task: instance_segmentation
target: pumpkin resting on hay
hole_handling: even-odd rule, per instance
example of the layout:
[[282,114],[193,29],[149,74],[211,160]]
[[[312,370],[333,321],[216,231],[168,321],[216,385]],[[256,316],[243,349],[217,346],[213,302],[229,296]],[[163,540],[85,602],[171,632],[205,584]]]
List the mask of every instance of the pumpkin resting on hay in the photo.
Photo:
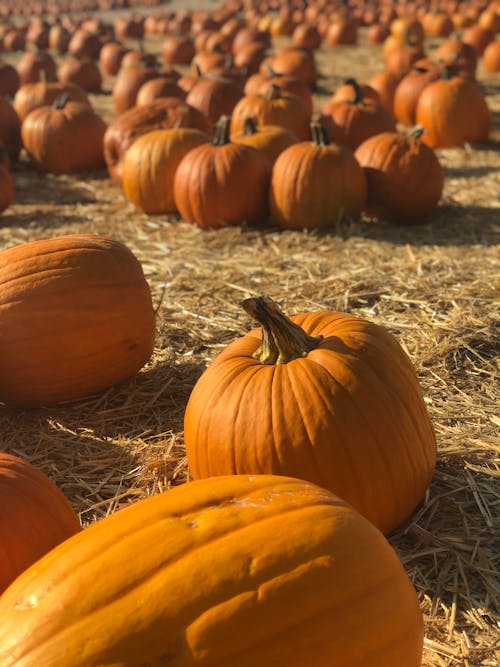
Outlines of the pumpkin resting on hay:
[[294,479],[270,476],[235,476],[209,479],[185,484],[137,503],[97,523],[58,546],[17,579],[0,598],[0,664],[4,667],[84,667],[91,665],[140,665],[184,667],[302,667],[314,664],[347,667],[420,667],[423,642],[423,623],[416,593],[396,555],[381,533],[343,501],[317,486]]
[[240,473],[264,473],[290,475],[314,482],[342,497],[385,533],[406,520],[427,489],[436,460],[435,437],[415,371],[408,357],[397,342],[383,327],[342,313],[328,312],[303,313],[288,320],[270,299],[258,298],[242,302],[245,309],[262,324],[263,332],[255,330],[230,344],[209,366],[194,387],[185,412],[185,441],[189,467],[193,478]]
[[131,251],[119,242],[88,234],[77,234],[23,244],[0,252],[0,401],[22,406],[50,404],[86,396],[98,392],[132,376],[147,362],[152,352],[155,332],[155,319],[149,287],[144,277],[141,265]]
[[0,452],[0,595],[17,576],[59,543],[80,531],[81,527],[77,516],[61,491],[43,473],[26,461],[16,456]]

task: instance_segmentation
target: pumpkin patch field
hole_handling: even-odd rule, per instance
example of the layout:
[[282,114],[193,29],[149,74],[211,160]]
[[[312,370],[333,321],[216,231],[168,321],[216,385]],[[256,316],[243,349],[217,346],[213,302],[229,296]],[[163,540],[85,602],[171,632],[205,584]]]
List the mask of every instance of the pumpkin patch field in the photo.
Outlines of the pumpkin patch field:
[[0,10],[0,667],[194,666],[213,667],[497,667],[500,662],[500,461],[498,368],[500,179],[500,5],[498,0],[398,0],[144,0],[8,0]]

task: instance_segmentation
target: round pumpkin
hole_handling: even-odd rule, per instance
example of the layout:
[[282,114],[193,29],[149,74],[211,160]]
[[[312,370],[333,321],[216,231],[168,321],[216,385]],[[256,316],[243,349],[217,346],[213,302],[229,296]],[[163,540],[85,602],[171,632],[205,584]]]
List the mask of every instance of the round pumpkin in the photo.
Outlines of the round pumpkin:
[[79,520],[65,496],[46,475],[26,461],[14,455],[0,452],[0,594],[26,569],[58,544],[81,530]]
[[416,109],[419,97],[421,93],[428,84],[439,79],[442,69],[438,66],[416,66],[402,78],[395,91],[393,102],[393,115],[398,122],[408,127],[415,125]]
[[30,112],[23,121],[21,128],[21,135],[24,146],[34,164],[44,171],[58,174],[78,172],[99,168],[104,165],[103,142],[106,125],[88,104],[68,101],[68,93],[64,93],[56,99],[53,105],[40,107]]
[[31,111],[42,106],[47,106],[53,104],[57,98],[64,93],[68,93],[68,101],[76,101],[90,106],[89,98],[84,90],[78,86],[71,83],[64,85],[60,83],[39,81],[38,83],[25,84],[19,88],[13,100],[13,106],[22,121]]
[[269,195],[271,217],[281,227],[293,229],[333,227],[342,217],[358,217],[364,206],[366,195],[366,184],[363,172],[352,153],[347,147],[329,143],[325,129],[319,125],[312,124],[313,141],[297,143],[281,153],[274,164]]
[[355,156],[365,173],[368,188],[366,212],[375,217],[405,222],[419,221],[430,213],[440,200],[444,183],[444,172],[434,151],[420,140],[425,128],[417,128],[406,136],[395,133],[382,133],[368,139],[356,149]]
[[232,142],[251,146],[264,152],[273,165],[277,158],[286,148],[299,142],[298,138],[290,131],[278,126],[269,125],[265,125],[258,128],[253,118],[245,119],[243,132],[231,136]]
[[194,148],[210,141],[209,135],[195,129],[179,128],[155,130],[138,137],[126,153],[123,161],[122,186],[126,196],[138,209],[147,213],[165,213],[177,211],[174,200],[173,191],[174,176],[180,162],[187,153]]
[[78,398],[96,393],[132,376],[148,361],[153,349],[155,320],[150,291],[140,264],[131,251],[119,242],[92,235],[76,234],[23,244],[0,252],[0,346],[3,351],[0,360],[0,402],[22,406],[45,405]]
[[444,67],[443,78],[427,85],[419,97],[416,110],[416,123],[426,128],[426,132],[422,138],[425,143],[434,148],[446,148],[460,145],[465,142],[479,142],[486,141],[492,124],[492,115],[480,86],[474,81],[455,76],[448,78],[447,71]]
[[137,503],[93,525],[58,546],[19,577],[0,598],[0,664],[4,667],[82,667],[93,665],[139,665],[185,667],[230,667],[330,665],[337,667],[420,667],[423,644],[423,621],[417,595],[394,550],[379,531],[342,500],[323,489],[295,478],[264,476],[226,476],[184,484]]
[[176,206],[183,219],[204,229],[214,229],[243,223],[254,224],[266,221],[268,210],[267,197],[272,165],[265,154],[250,146],[233,143],[229,140],[229,132],[230,118],[222,117],[217,125],[215,138],[211,144],[200,146],[192,150],[183,158],[178,167],[174,179],[174,198]]
[[207,119],[211,126],[215,125],[222,115],[231,115],[236,105],[243,96],[242,88],[235,82],[222,76],[209,74],[202,77],[196,82],[187,95],[186,102],[193,107],[199,110]]
[[489,73],[496,73],[500,72],[500,41],[492,41],[486,48],[483,55],[483,62],[484,70]]
[[236,473],[254,474],[258,473],[290,475],[311,481],[339,495],[384,532],[388,532],[406,520],[426,491],[436,461],[436,441],[415,371],[410,360],[398,343],[382,326],[343,313],[321,312],[303,313],[287,319],[272,300],[261,297],[243,302],[244,309],[262,325],[262,330],[254,330],[227,346],[206,369],[194,387],[186,407],[184,427],[186,450],[190,472],[194,479]]

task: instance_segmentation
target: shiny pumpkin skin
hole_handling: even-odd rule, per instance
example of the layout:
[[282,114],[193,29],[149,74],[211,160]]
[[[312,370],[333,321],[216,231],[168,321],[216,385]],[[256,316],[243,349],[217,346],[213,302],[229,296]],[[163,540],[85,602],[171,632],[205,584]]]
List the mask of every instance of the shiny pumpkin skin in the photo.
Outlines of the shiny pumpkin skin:
[[395,133],[381,133],[363,142],[354,153],[365,174],[368,188],[367,203],[367,213],[374,212],[376,216],[406,222],[417,221],[430,213],[440,200],[444,184],[444,172],[434,151],[422,142],[420,137],[408,137]]
[[271,217],[279,226],[290,229],[317,228],[333,227],[342,217],[358,217],[362,210],[366,199],[366,181],[362,170],[349,149],[335,144],[321,146],[311,142],[301,142],[288,148],[279,155],[273,167],[269,196]]
[[196,147],[209,142],[211,137],[197,129],[175,128],[150,132],[139,137],[126,152],[123,162],[122,186],[126,196],[138,209],[148,213],[159,213],[176,212],[176,208],[173,193],[173,187],[175,172],[182,158],[191,150]]
[[396,554],[380,533],[344,502],[321,488],[295,479],[270,476],[228,476],[188,483],[137,503],[97,523],[62,544],[23,574],[0,598],[0,666],[5,667],[130,667],[170,665],[174,667],[310,667],[333,664],[337,667],[420,667],[423,639],[423,624],[417,596]]
[[426,131],[422,139],[426,144],[434,148],[447,148],[460,145],[464,142],[479,142],[486,141],[492,124],[492,116],[480,87],[476,82],[455,76],[447,80],[443,79],[429,84],[422,92],[418,100],[416,111],[416,123],[425,127]]
[[204,229],[214,229],[244,223],[252,224],[263,223],[267,220],[268,210],[267,196],[272,167],[269,158],[262,152],[252,147],[234,143],[227,143],[217,146],[211,144],[199,146],[188,153],[179,164],[174,179],[174,200],[177,208],[183,219]]
[[78,102],[68,101],[63,108],[58,109],[53,106],[38,107],[29,113],[22,122],[21,133],[23,144],[31,159],[36,166],[44,171],[56,174],[66,174],[96,169],[104,166],[103,142],[106,126],[104,122],[89,105]]
[[58,544],[81,530],[80,522],[65,496],[46,475],[26,461],[14,455],[0,452],[0,595],[12,581],[31,565]]
[[0,252],[0,345],[2,352],[0,359],[0,401],[19,406],[46,405],[74,399],[96,393],[132,376],[148,361],[153,349],[155,330],[155,320],[150,291],[140,264],[132,252],[121,243],[90,234],[77,234],[23,244]]
[[246,130],[230,137],[232,142],[251,146],[261,151],[268,157],[273,165],[277,158],[286,148],[299,142],[298,138],[290,131],[279,126],[267,125],[257,127],[253,133],[247,133]]
[[414,368],[397,341],[383,327],[342,313],[316,312],[297,315],[290,318],[311,335],[325,336],[318,346],[304,357],[280,365],[264,365],[252,356],[260,345],[261,330],[257,329],[230,344],[208,367],[194,387],[186,408],[184,424],[186,450],[190,472],[194,479],[217,475],[261,473],[291,475],[319,484],[342,497],[385,533],[398,526],[407,518],[424,495],[431,478],[436,458],[435,437]]

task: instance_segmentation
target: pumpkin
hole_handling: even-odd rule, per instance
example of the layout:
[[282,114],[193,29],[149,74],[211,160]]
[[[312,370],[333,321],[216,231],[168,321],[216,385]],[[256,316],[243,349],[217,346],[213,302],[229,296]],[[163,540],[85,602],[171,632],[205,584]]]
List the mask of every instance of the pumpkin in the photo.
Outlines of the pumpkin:
[[245,119],[243,132],[231,136],[232,142],[251,146],[264,152],[273,165],[277,158],[286,148],[299,142],[298,138],[291,132],[279,126],[265,125],[258,128],[253,117]]
[[68,96],[68,100],[90,105],[89,99],[84,90],[75,84],[70,83],[65,85],[54,82],[47,82],[41,81],[36,83],[26,84],[20,87],[15,96],[13,102],[13,106],[22,121],[31,111],[42,106],[52,105],[59,96],[66,92]]
[[183,127],[190,127],[205,132],[209,132],[209,126],[207,120],[199,111],[177,98],[165,98],[157,100],[146,106],[137,106],[120,115],[106,130],[103,141],[104,155],[109,173],[115,183],[121,184],[122,176],[122,162],[125,152],[137,137],[154,130],[171,128],[177,125]]
[[194,41],[189,35],[183,34],[169,34],[164,41],[162,49],[162,57],[167,64],[174,65],[189,65],[195,54]]
[[382,132],[388,131],[392,132],[396,130],[394,119],[384,107],[373,99],[363,98],[362,90],[357,82],[353,79],[348,79],[346,84],[351,86],[352,92],[351,99],[335,102],[331,102],[322,110],[321,121],[328,123],[328,117],[332,121],[327,125],[331,139],[348,147],[353,150],[369,137]]
[[32,83],[42,80],[53,81],[56,79],[57,67],[55,61],[49,53],[40,50],[34,51],[26,51],[20,59],[17,65],[17,70],[21,84]]
[[313,101],[311,92],[308,86],[302,81],[295,76],[285,75],[279,75],[273,71],[271,67],[267,65],[265,73],[259,72],[249,77],[244,88],[244,92],[246,96],[254,95],[265,94],[271,84],[279,87],[281,91],[295,95],[303,101],[310,115],[313,113]]
[[[345,80],[345,82],[336,89],[331,98],[329,104],[331,104],[340,101],[351,101],[353,97],[353,87],[352,83],[355,79],[349,78]],[[380,97],[377,91],[368,84],[361,84],[356,82],[360,92],[362,99],[371,99],[380,104]]]
[[66,28],[59,24],[55,24],[51,26],[49,33],[49,48],[61,55],[67,52],[68,46],[71,39],[71,34]]
[[11,102],[5,98],[0,97],[0,141],[7,151],[9,156],[12,161],[17,161],[22,146],[21,133],[21,122]]
[[278,125],[290,131],[303,141],[310,137],[309,126],[311,115],[303,102],[295,95],[283,92],[276,84],[270,84],[265,93],[260,95],[250,95],[241,98],[234,108],[231,120],[231,134],[236,134],[243,131],[245,119],[252,116],[256,121],[257,125]]
[[0,345],[3,351],[0,361],[0,402],[23,406],[46,405],[90,395],[131,377],[148,361],[153,349],[155,323],[150,291],[140,264],[131,251],[119,242],[92,235],[76,234],[23,244],[0,252]]
[[67,49],[69,53],[78,58],[87,58],[93,60],[98,60],[102,43],[97,35],[83,28],[82,28],[75,31],[71,38]]
[[382,133],[368,139],[356,149],[355,156],[365,173],[368,188],[367,203],[367,212],[375,217],[406,222],[418,221],[430,213],[438,203],[442,193],[444,181],[444,172],[434,151],[420,140],[425,128],[417,128],[405,136],[395,133]]
[[175,97],[184,100],[186,96],[186,92],[179,87],[175,80],[167,76],[159,76],[145,82],[138,91],[136,99],[136,105],[141,106],[148,105],[157,100],[169,97]]
[[368,81],[368,85],[378,92],[380,100],[380,104],[393,116],[393,108],[395,91],[401,79],[400,76],[387,70],[383,70],[375,73]]
[[271,163],[264,153],[249,146],[233,143],[229,139],[230,118],[222,117],[217,125],[215,137],[212,143],[194,148],[183,158],[178,167],[174,179],[174,199],[177,208],[183,219],[204,229],[213,229],[245,222],[252,224],[266,221],[268,209],[267,196],[271,171]]
[[265,73],[269,65],[277,75],[283,75],[294,76],[301,80],[311,88],[315,87],[318,74],[313,53],[307,49],[291,45],[286,45],[278,48],[273,56],[267,58],[262,61],[260,70]]
[[483,56],[483,62],[484,70],[489,73],[496,73],[500,72],[500,41],[493,41],[485,48]]
[[492,116],[480,86],[474,81],[455,76],[449,78],[447,68],[443,68],[443,78],[432,83],[425,87],[418,100],[416,111],[416,123],[426,128],[426,132],[422,138],[425,143],[434,148],[444,148],[457,146],[465,142],[479,142],[486,141],[492,124]]
[[473,25],[466,29],[462,35],[462,42],[469,45],[474,48],[474,49],[478,58],[483,55],[486,48],[495,38],[495,33],[490,29],[483,28],[478,25]]
[[441,72],[441,68],[437,66],[430,66],[426,67],[415,67],[402,78],[395,91],[393,105],[394,117],[400,123],[407,126],[413,126],[415,123],[416,109],[419,97],[421,93],[428,84],[440,78]]
[[17,71],[11,64],[0,61],[0,97],[6,96],[13,97],[20,86],[20,79]]
[[358,37],[358,27],[357,22],[346,17],[339,17],[331,24],[325,36],[325,42],[328,46],[333,47],[340,45],[353,45],[357,43]]
[[381,326],[343,313],[329,312],[309,312],[287,318],[271,299],[261,297],[244,301],[241,306],[263,326],[234,341],[215,358],[198,380],[188,401],[184,422],[186,451],[192,479],[236,473],[255,474],[259,473],[291,475],[316,483],[342,497],[383,532],[388,532],[407,519],[426,491],[436,461],[436,442],[416,374],[411,362],[396,340]]
[[102,46],[99,56],[99,65],[102,73],[107,76],[116,76],[120,69],[123,58],[128,51],[129,50],[120,43],[112,41]]
[[176,212],[176,208],[173,195],[173,185],[175,173],[182,158],[192,149],[210,141],[210,136],[196,129],[176,128],[152,131],[140,136],[127,151],[123,163],[122,187],[126,196],[138,209],[147,213],[161,213]]
[[57,75],[58,80],[62,85],[73,84],[78,86],[84,90],[90,92],[95,92],[101,90],[102,80],[102,76],[99,67],[93,60],[85,59],[69,58],[62,63],[58,70]]
[[105,124],[89,105],[77,102],[68,101],[68,93],[62,93],[51,106],[40,107],[30,112],[23,121],[21,129],[22,140],[25,148],[34,164],[44,171],[59,174],[86,171],[104,166],[103,139],[106,128]]
[[207,119],[211,126],[215,125],[222,115],[231,115],[236,105],[243,96],[242,88],[236,83],[222,76],[209,74],[200,78],[194,85],[189,92],[186,98],[186,102],[201,112]]
[[377,529],[339,498],[314,485],[284,476],[224,476],[188,483],[136,503],[95,524],[61,544],[21,575],[0,598],[0,664],[4,667],[87,667],[91,665],[138,665],[184,667],[230,667],[330,665],[337,667],[420,667],[423,644],[423,621],[416,593],[394,550]]
[[81,530],[78,518],[64,495],[46,475],[26,461],[14,455],[0,452],[0,596],[18,575],[58,544]]
[[273,168],[269,197],[271,217],[281,227],[295,229],[333,227],[342,217],[358,217],[364,205],[366,196],[366,184],[363,172],[350,150],[343,146],[329,143],[325,128],[315,122],[312,127],[313,142],[301,142],[286,149],[278,157]]
[[434,54],[434,58],[439,64],[448,66],[453,73],[468,78],[474,79],[476,72],[478,58],[475,49],[470,45],[463,42],[459,38],[455,38],[446,41],[440,46]]
[[113,86],[112,97],[113,105],[116,113],[121,114],[135,106],[137,94],[144,83],[159,76],[156,68],[144,67],[139,65],[121,69]]

